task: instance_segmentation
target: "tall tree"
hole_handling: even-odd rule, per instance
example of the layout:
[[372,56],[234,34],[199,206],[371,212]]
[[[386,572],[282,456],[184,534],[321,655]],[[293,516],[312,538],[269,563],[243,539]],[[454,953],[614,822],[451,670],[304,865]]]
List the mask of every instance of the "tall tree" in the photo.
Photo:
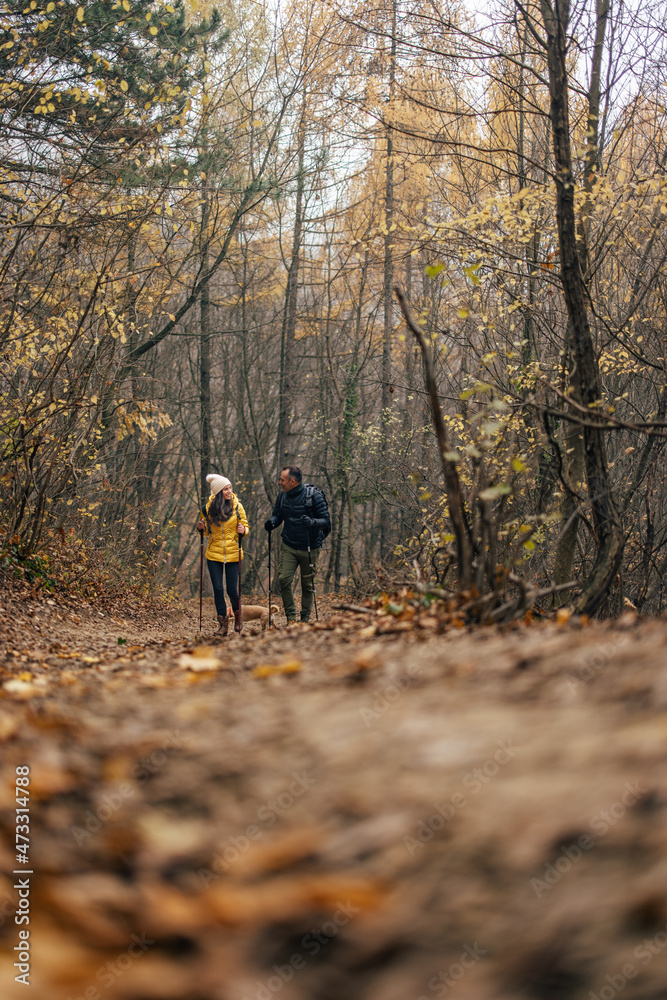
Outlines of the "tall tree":
[[[385,121],[386,163],[385,173],[384,216],[383,307],[384,319],[383,330],[381,380],[381,404],[382,452],[387,455],[389,448],[390,409],[392,397],[391,372],[391,362],[393,341],[394,281],[394,231],[396,227],[394,219],[394,142],[392,128],[393,107],[396,81],[397,39],[397,0],[390,0],[389,21],[387,28],[389,44],[387,98]],[[384,560],[389,552],[392,517],[386,503],[382,502],[380,509],[380,555]]]
[[571,329],[572,351],[576,365],[575,377],[578,397],[590,415],[583,420],[583,433],[586,477],[596,533],[597,552],[594,564],[577,603],[579,612],[590,614],[597,609],[608,592],[622,558],[624,538],[617,509],[612,494],[607,463],[604,427],[596,417],[602,398],[598,365],[589,322],[587,298],[581,259],[577,244],[577,225],[575,209],[575,185],[572,164],[568,61],[571,0],[539,0],[544,30],[549,82],[550,112],[553,140],[559,249],[562,285]]

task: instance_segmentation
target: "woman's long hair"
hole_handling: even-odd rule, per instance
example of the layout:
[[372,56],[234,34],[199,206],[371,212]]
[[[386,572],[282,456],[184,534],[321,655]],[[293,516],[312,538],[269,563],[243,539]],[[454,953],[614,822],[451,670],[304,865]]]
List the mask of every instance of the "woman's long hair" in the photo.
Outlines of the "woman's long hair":
[[233,512],[234,508],[233,497],[225,499],[221,490],[215,496],[208,511],[210,522],[220,525],[229,519]]

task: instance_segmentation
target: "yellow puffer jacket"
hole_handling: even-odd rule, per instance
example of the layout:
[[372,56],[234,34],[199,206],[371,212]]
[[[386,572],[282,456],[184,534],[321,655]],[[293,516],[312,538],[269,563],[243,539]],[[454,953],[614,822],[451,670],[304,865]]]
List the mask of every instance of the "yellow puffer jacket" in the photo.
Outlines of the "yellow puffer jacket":
[[[207,559],[226,563],[239,562],[239,549],[237,528],[239,520],[246,530],[243,540],[247,537],[249,528],[244,506],[232,492],[233,512],[227,521],[219,525],[212,523],[210,535],[205,529],[205,535],[209,538],[206,553]],[[207,513],[214,499],[213,493],[207,503]],[[243,552],[241,548],[241,559],[243,559]]]

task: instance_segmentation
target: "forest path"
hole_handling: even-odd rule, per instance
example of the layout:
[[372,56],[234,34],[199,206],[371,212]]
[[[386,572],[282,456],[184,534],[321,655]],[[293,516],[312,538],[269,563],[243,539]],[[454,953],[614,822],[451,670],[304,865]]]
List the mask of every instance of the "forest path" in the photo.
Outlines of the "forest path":
[[557,626],[553,623],[434,634],[434,627],[333,611],[331,598],[320,598],[321,626],[248,634],[216,643],[198,629],[198,610],[152,611],[130,602],[83,611],[60,602],[3,606],[0,681],[1,812],[0,983],[6,1000],[26,995],[14,979],[17,944],[14,835],[16,767],[30,766],[30,980],[36,1000],[269,1000],[276,995],[287,1000],[415,1000],[445,996],[471,1000],[553,1000],[559,998],[664,998],[667,979],[667,622],[661,620]]

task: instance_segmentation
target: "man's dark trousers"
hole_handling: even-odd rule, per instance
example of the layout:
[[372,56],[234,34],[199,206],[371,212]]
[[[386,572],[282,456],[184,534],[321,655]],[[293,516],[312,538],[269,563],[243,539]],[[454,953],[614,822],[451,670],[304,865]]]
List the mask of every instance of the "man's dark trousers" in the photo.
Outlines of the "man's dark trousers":
[[296,550],[282,542],[281,548],[278,577],[281,596],[287,621],[296,621],[296,608],[292,586],[292,582],[298,566],[300,570],[302,595],[301,621],[305,622],[309,620],[314,598],[314,581],[310,566],[310,560],[316,571],[320,548],[311,549],[310,558],[308,550]]

